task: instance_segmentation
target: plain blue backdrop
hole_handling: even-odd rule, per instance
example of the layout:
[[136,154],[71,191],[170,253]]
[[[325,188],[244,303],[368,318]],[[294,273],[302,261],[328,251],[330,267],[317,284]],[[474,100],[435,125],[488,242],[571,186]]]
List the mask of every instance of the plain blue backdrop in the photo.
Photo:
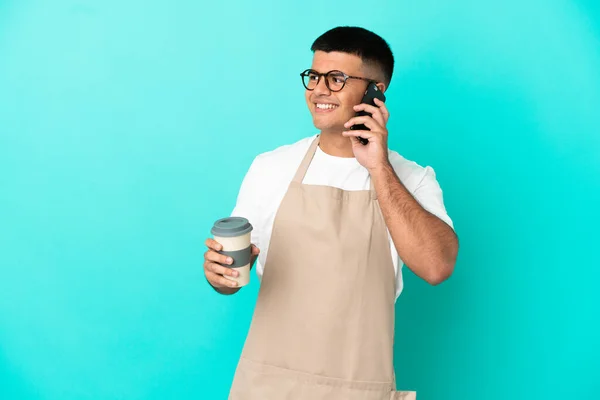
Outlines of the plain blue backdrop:
[[470,1],[466,0],[285,2],[199,1],[0,0],[0,399],[225,399],[250,321],[258,289],[257,279],[234,297],[219,296],[206,285],[202,270],[203,243],[214,220],[230,214],[243,176],[255,155],[316,133],[305,105],[299,73],[311,65],[311,41],[336,25],[359,25],[378,32],[390,43],[398,62],[388,95],[390,147],[420,164],[434,166],[462,244],[454,276],[439,287],[430,287],[405,268],[405,289],[397,304],[395,363],[399,388],[417,390],[420,400],[597,399],[600,392],[599,298],[600,148],[600,10],[598,1],[542,0]]

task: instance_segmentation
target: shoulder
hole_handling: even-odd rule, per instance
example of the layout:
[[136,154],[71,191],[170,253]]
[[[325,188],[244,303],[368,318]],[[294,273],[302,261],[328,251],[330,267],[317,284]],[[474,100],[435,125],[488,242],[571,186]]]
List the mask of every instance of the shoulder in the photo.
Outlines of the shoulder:
[[290,170],[295,171],[317,135],[313,135],[302,139],[294,143],[278,147],[273,150],[262,153],[255,157],[252,168],[255,173],[259,173],[266,178],[279,176],[286,173]]
[[395,151],[389,149],[388,154],[389,160],[397,176],[410,191],[414,191],[427,175],[435,178],[435,171],[429,166],[422,166],[415,162],[407,159]]
[[426,210],[433,214],[453,228],[453,223],[446,210],[444,205],[443,192],[436,177],[434,169],[428,165],[424,167],[412,161],[406,159],[395,152],[389,152],[389,160],[393,167],[396,174],[408,190]]
[[278,147],[273,150],[269,151],[259,154],[256,158],[262,163],[275,163],[279,161],[285,160],[291,156],[303,156],[306,152],[317,135],[306,137],[294,143]]

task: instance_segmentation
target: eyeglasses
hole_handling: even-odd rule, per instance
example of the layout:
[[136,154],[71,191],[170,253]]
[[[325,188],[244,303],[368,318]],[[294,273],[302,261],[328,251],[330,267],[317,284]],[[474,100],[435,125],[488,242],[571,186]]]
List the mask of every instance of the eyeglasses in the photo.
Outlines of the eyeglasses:
[[354,79],[363,80],[369,82],[376,82],[374,80],[362,77],[351,76],[347,75],[341,71],[334,70],[324,73],[320,73],[311,69],[307,69],[300,74],[304,87],[308,90],[312,91],[317,87],[322,76],[325,77],[325,82],[326,86],[330,91],[335,92],[341,91],[344,87],[348,79]]

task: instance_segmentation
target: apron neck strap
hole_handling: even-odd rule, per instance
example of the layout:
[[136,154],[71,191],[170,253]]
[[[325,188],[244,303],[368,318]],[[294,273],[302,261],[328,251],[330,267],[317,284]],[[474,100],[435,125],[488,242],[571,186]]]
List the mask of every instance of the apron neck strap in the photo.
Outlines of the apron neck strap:
[[[316,152],[318,145],[319,145],[320,135],[318,135],[313,141],[311,145],[305,155],[292,181],[297,183],[302,184],[303,181],[310,164]],[[374,186],[373,180],[370,176],[370,190],[372,199],[377,199],[377,195]]]
[[320,135],[317,136],[312,143],[305,155],[292,181],[301,184],[304,179],[305,175],[312,160],[316,152],[319,142]]

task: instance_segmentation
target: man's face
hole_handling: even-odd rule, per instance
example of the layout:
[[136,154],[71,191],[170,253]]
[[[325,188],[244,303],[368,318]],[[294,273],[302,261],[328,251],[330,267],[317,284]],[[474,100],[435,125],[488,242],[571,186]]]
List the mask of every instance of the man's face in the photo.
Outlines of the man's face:
[[[322,131],[345,131],[344,124],[356,114],[352,107],[360,103],[367,86],[367,81],[355,79],[348,79],[342,90],[337,92],[330,91],[325,84],[325,77],[321,77],[317,87],[312,91],[306,90],[305,95],[306,101],[313,118],[313,122],[316,128]],[[313,58],[311,69],[320,73],[324,73],[334,70],[343,71],[346,75],[370,78],[374,77],[366,76],[361,58],[355,55],[345,53],[316,51]]]

